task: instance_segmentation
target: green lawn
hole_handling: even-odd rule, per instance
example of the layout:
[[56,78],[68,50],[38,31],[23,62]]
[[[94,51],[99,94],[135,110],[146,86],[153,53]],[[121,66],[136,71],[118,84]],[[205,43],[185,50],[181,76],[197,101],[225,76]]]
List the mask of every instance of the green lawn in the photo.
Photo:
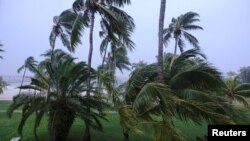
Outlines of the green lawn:
[[[122,141],[123,139],[122,133],[122,129],[119,123],[119,118],[117,113],[108,113],[106,118],[108,119],[108,123],[107,121],[103,121],[104,133],[95,131],[92,132],[93,141]],[[17,127],[21,116],[21,112],[16,112],[13,114],[11,119],[8,119],[5,112],[3,111],[9,106],[11,102],[9,101],[0,101],[0,141],[8,141],[13,137],[19,136],[17,134]],[[207,131],[207,126],[205,125],[201,126],[197,126],[191,123],[185,123],[178,121],[175,122],[175,123],[177,127],[178,127],[182,130],[188,141],[195,141],[196,136],[203,136]],[[72,126],[68,139],[70,141],[81,141],[84,129],[83,124],[84,124],[81,120],[77,119],[76,119],[73,126]],[[23,141],[34,141],[33,129],[34,117],[32,116],[27,122],[24,128],[24,137]],[[47,120],[48,119],[44,118],[38,130],[38,134],[40,139],[43,141],[48,140],[47,124]],[[137,135],[133,133],[131,135],[131,141],[152,141],[152,140],[148,134],[141,135]]]

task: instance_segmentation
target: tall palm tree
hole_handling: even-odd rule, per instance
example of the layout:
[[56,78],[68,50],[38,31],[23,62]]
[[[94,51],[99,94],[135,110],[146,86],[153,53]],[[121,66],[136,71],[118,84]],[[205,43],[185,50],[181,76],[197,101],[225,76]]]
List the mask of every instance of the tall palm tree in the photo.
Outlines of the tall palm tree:
[[189,33],[187,32],[190,30],[202,30],[204,29],[200,26],[194,24],[195,22],[200,21],[198,17],[200,15],[194,12],[188,12],[183,15],[178,16],[177,18],[173,18],[168,28],[164,29],[164,41],[166,45],[172,36],[175,40],[175,47],[174,54],[178,53],[177,52],[177,47],[179,47],[180,52],[183,53],[185,45],[184,41],[182,37],[184,37],[190,44],[196,48],[200,48],[199,43],[196,37]]
[[159,81],[160,83],[164,83],[163,66],[163,31],[164,27],[165,13],[166,4],[166,0],[161,0],[160,9],[159,19],[158,34],[158,57],[157,55],[158,63],[158,73]]
[[[34,67],[38,66],[37,65],[37,61],[34,59],[35,58],[31,56],[27,58],[24,63],[17,71],[19,73],[23,70],[24,70],[21,83],[21,87],[23,85],[24,77],[25,79],[26,71],[27,69],[32,72],[34,71]],[[19,89],[19,96],[21,92],[21,89]]]
[[[172,118],[174,117],[185,122],[190,120],[195,123],[200,124],[205,121],[212,124],[234,124],[238,122],[238,118],[244,118],[244,114],[238,109],[229,104],[228,100],[223,96],[217,95],[223,84],[220,73],[203,59],[204,55],[197,50],[189,50],[180,55],[172,62],[174,55],[166,56],[164,62],[164,83],[158,83],[158,73],[157,69],[158,67],[157,63],[151,64],[133,71],[125,87],[125,97],[126,103],[125,107],[127,107],[120,112],[121,119],[127,119],[132,121],[122,121],[123,125],[127,132],[128,137],[128,130],[134,130],[138,132],[138,125],[144,124],[151,125],[154,132],[154,137],[156,141],[179,140],[185,140],[181,133],[174,125]],[[136,114],[136,119],[132,114]],[[126,106],[130,104],[130,108]],[[127,112],[122,111],[127,109]]]
[[[85,121],[88,121],[89,125],[95,129],[102,130],[102,127],[99,120],[103,115],[98,111],[100,108],[101,102],[93,97],[87,97],[82,94],[86,92],[86,84],[88,77],[88,67],[86,63],[82,62],[74,63],[74,59],[61,59],[55,65],[53,61],[47,61],[45,64],[44,73],[42,73],[37,69],[33,65],[35,76],[37,77],[33,77],[30,85],[21,86],[20,89],[30,89],[42,91],[41,92],[42,95],[36,95],[36,96],[21,94],[16,96],[13,100],[13,104],[9,107],[7,112],[9,117],[10,117],[14,110],[21,106],[23,107],[23,113],[18,128],[18,132],[22,137],[22,131],[25,123],[28,118],[35,113],[35,118],[34,129],[36,140],[38,140],[38,137],[36,133],[38,127],[44,115],[48,115],[48,127],[50,135],[50,139],[54,141],[66,141],[70,128],[73,123],[75,118],[78,117]],[[92,110],[88,111],[88,107],[91,107]],[[95,77],[93,72],[91,77]]]
[[[127,31],[133,31],[134,26],[133,19],[125,12],[118,8],[123,6],[126,4],[130,4],[130,0],[100,0],[102,1],[96,0],[76,0],[73,4],[73,9],[76,14],[77,14],[76,18],[73,22],[72,30],[71,31],[70,46],[71,48],[75,48],[81,41],[80,36],[81,38],[81,32],[85,27],[89,27],[90,28],[89,39],[89,45],[88,66],[88,72],[89,76],[92,74],[90,74],[92,58],[93,46],[93,35],[95,19],[95,15],[97,12],[101,16],[101,20],[106,22],[107,23],[113,28],[113,32],[119,33],[118,34],[120,39],[125,40],[130,34],[131,33]],[[89,141],[91,140],[90,135],[90,129],[87,123],[84,136],[84,140]],[[88,98],[90,96],[90,92],[91,78],[88,79],[87,87],[88,91],[87,90],[87,94]],[[127,26],[122,26],[125,28],[121,28],[121,24]]]
[[236,77],[229,77],[228,79],[224,81],[224,85],[221,90],[221,94],[224,95],[225,95],[229,98],[231,103],[232,103],[234,99],[235,100],[243,104],[248,107],[249,105],[249,104],[245,98],[248,97],[250,97],[250,83],[239,83],[238,78]]

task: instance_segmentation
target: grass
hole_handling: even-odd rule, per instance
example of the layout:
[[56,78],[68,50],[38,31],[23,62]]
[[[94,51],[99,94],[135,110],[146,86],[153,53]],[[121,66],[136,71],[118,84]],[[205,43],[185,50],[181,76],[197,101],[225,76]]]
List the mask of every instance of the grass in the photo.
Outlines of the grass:
[[1,100],[0,103],[0,111],[6,110],[10,105],[11,103],[11,101],[5,101]]
[[[7,118],[5,111],[11,103],[11,101],[0,101],[0,141],[9,141],[13,137],[18,136],[17,132],[17,128],[21,117],[21,112],[14,112],[11,119]],[[117,113],[108,113],[106,117],[109,121],[103,121],[104,132],[92,131],[92,141],[123,141],[122,129],[119,122],[119,118]],[[175,121],[175,125],[180,128],[183,133],[187,138],[188,141],[194,141],[197,136],[203,137],[207,132],[207,128],[206,124],[199,126],[194,125],[192,122],[184,123],[180,121]],[[68,141],[81,141],[84,129],[84,123],[80,119],[76,119],[73,125],[69,134]],[[23,137],[24,135],[23,141],[34,141],[33,127],[34,123],[34,116],[31,116],[26,123],[24,128]],[[42,121],[39,127],[38,131],[38,135],[41,140],[49,140],[48,138],[47,125],[47,121],[46,116]],[[138,135],[131,132],[130,137],[131,141],[152,141],[152,138],[146,133],[142,135]]]

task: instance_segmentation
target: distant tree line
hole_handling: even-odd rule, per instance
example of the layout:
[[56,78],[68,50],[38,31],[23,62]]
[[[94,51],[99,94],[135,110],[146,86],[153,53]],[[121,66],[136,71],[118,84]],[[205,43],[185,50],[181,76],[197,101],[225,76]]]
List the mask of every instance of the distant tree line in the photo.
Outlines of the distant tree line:
[[234,71],[229,71],[227,74],[227,78],[232,77],[237,77],[237,79],[239,82],[240,83],[250,83],[250,66],[245,66],[247,67],[241,67],[238,72],[240,73],[232,72]]

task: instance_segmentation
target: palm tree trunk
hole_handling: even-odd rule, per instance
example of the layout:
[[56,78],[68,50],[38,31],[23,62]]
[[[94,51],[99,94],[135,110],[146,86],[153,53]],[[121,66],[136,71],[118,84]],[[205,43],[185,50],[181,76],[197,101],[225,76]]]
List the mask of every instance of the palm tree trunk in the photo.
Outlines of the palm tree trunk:
[[165,14],[166,0],[161,0],[160,11],[159,20],[159,24],[158,39],[158,73],[159,81],[160,83],[164,83],[163,67],[163,32],[164,24]]
[[123,129],[123,133],[124,141],[129,141],[129,134],[127,130]]
[[[22,77],[21,86],[22,87],[24,80],[24,79],[26,72],[26,67],[24,67],[24,72]],[[19,96],[21,93],[21,88],[19,88]]]
[[104,63],[106,56],[108,46],[106,46],[103,58],[102,63],[102,70],[104,66]]
[[177,53],[177,49],[179,38],[175,38],[175,46],[174,55],[178,54]]
[[[90,44],[89,48],[88,63],[88,72],[87,89],[87,95],[86,93],[87,98],[90,98],[91,82],[91,65],[92,61],[93,45],[93,37],[94,21],[95,18],[94,11],[91,11],[91,16],[90,18],[91,22],[90,26],[89,41],[89,46]],[[85,121],[86,126],[84,135],[83,140],[84,141],[91,141],[90,130],[90,126],[88,121]],[[87,107],[87,113],[90,114],[90,107]]]
[[51,62],[52,62],[54,54],[54,51],[56,39],[55,37],[53,40],[53,45],[50,47],[52,48],[51,51]]

